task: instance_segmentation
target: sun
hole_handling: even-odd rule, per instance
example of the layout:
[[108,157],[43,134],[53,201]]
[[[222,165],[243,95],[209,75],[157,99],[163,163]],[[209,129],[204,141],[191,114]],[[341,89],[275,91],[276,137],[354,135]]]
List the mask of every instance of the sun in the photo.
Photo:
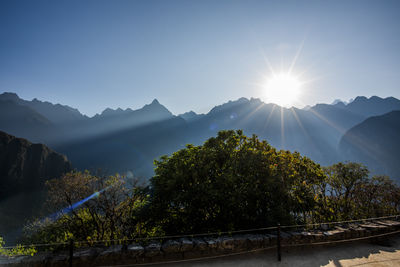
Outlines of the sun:
[[264,95],[265,99],[269,102],[282,106],[286,107],[290,107],[296,102],[297,102],[301,93],[301,86],[302,84],[296,76],[286,73],[282,73],[280,74],[276,74],[266,79],[266,81],[263,87]]

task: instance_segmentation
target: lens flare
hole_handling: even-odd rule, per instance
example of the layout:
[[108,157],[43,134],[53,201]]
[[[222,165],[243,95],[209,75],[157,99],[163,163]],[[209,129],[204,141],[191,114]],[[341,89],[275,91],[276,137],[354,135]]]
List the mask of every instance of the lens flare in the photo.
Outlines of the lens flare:
[[85,198],[57,212],[50,215],[49,218],[53,220],[56,220],[62,216],[71,212],[79,207],[83,204],[92,199],[99,197],[101,193],[102,193],[110,188],[112,186],[108,186],[108,187],[96,192]]

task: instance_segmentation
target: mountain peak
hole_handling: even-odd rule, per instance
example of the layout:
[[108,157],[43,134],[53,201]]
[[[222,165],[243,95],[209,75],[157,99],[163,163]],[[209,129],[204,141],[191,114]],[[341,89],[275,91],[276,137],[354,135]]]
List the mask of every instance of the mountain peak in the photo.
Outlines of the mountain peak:
[[110,115],[114,113],[114,110],[110,108],[106,108],[106,109],[102,111],[101,115]]
[[145,111],[153,111],[151,112],[159,111],[163,113],[168,113],[171,117],[172,115],[172,113],[156,99],[155,99],[149,104],[147,104],[140,110]]
[[346,108],[354,113],[361,114],[367,117],[381,115],[385,113],[389,112],[393,110],[400,110],[400,100],[393,98],[383,98],[376,96],[372,96],[368,98],[364,96],[357,96],[355,100],[347,105]]
[[340,99],[335,99],[332,103],[331,105],[339,108],[344,108],[346,107],[346,103]]
[[118,107],[117,109],[106,108],[99,116],[113,116],[124,115],[133,112],[130,108],[128,108],[124,110],[122,108]]
[[155,98],[151,103],[151,105],[160,105],[159,101]]
[[340,101],[341,102],[338,102],[334,105],[332,105],[340,108],[345,108],[346,107],[345,103]]
[[4,93],[0,95],[0,100],[5,100],[18,101],[20,100],[19,96],[15,93],[9,92],[4,92]]
[[364,96],[358,96],[354,99],[353,103],[360,102],[362,102],[368,100],[368,98]]
[[251,98],[250,101],[250,103],[259,105],[263,104],[263,103],[260,98]]
[[382,100],[382,98],[377,96],[372,96],[371,95],[370,100]]
[[184,114],[177,115],[180,117],[189,122],[192,121],[196,120],[205,116],[204,114],[198,114],[191,110],[191,111],[183,113]]
[[234,102],[241,103],[245,103],[249,102],[249,99],[245,98],[246,97],[242,97],[238,99],[235,101],[231,101]]
[[345,103],[340,99],[335,99],[331,104],[331,105],[335,105],[339,103]]

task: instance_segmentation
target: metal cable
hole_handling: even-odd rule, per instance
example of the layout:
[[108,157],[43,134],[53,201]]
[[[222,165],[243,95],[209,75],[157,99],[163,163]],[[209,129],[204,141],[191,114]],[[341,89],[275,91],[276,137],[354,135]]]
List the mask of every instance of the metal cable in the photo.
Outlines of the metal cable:
[[340,224],[356,222],[364,221],[379,220],[383,219],[396,218],[400,216],[400,215],[390,215],[392,216],[387,216],[371,218],[359,219],[352,220],[348,220],[332,222],[324,222],[311,224],[293,225],[281,226],[281,230],[283,228],[294,228],[310,226],[317,226],[325,224],[329,225],[330,224]]
[[[263,231],[268,230],[273,230],[278,228],[275,226],[273,227],[260,228],[230,231],[221,232],[207,233],[192,234],[180,235],[162,236],[154,237],[147,237],[143,238],[127,239],[123,240],[121,239],[107,240],[103,240],[93,241],[94,243],[113,242],[117,242],[122,241],[127,242],[141,240],[152,240],[173,238],[192,237],[207,236],[218,235],[231,234],[247,232]],[[316,226],[324,224],[339,224],[355,222],[366,221],[393,218],[399,217],[400,215],[390,215],[392,216],[387,216],[371,218],[362,219],[331,222],[325,222],[312,224],[294,225],[281,226],[281,229],[305,227],[306,226]],[[82,244],[87,243],[86,241],[81,241],[76,244]]]
[[137,263],[133,264],[117,265],[107,265],[97,266],[100,267],[111,267],[111,266],[115,267],[119,267],[140,266],[149,266],[156,265],[169,264],[176,263],[189,262],[206,260],[234,256],[263,251],[271,249],[276,248],[276,246],[271,246],[271,247],[256,249],[251,250],[247,251],[238,252],[226,254],[196,258],[190,259],[176,260],[159,262],[151,263]]
[[[220,255],[197,258],[178,260],[166,261],[151,263],[137,263],[133,264],[115,265],[103,265],[98,267],[107,267],[105,266],[114,267],[119,267],[142,266],[151,266],[168,264],[188,262],[207,260],[220,258],[241,255],[248,254],[261,251],[264,251],[275,248],[278,246],[273,246],[265,248],[255,249],[247,251],[232,253]],[[281,245],[282,248],[290,247],[307,246],[311,246],[331,244],[340,243],[363,240],[380,237],[391,235],[395,234],[400,233],[400,230],[387,233],[381,234],[365,237],[356,238],[343,240],[338,240],[321,242],[309,243],[295,244]]]
[[[208,233],[190,234],[180,235],[160,236],[152,237],[146,237],[129,239],[125,239],[97,240],[92,242],[94,243],[115,242],[121,241],[126,242],[141,240],[148,240],[167,239],[171,238],[169,239],[188,237],[210,236],[217,235],[233,234],[237,233],[252,232],[270,230],[278,229],[277,228],[276,226],[272,227],[260,228],[231,231],[218,232]],[[75,242],[75,244],[82,244],[89,243],[86,241],[77,241],[79,242]]]
[[396,231],[395,231],[387,233],[363,237],[348,239],[337,240],[320,242],[310,243],[292,244],[281,245],[282,248],[287,247],[309,246],[316,245],[324,245],[329,244],[342,243],[356,241],[364,240],[374,238],[391,235],[395,234],[400,233],[400,230]]
[[4,249],[10,249],[20,247],[47,247],[56,246],[67,245],[70,243],[49,243],[45,244],[35,244],[21,245],[11,246],[1,247]]
[[[112,242],[125,242],[140,241],[170,239],[188,237],[196,237],[205,236],[222,235],[240,233],[262,231],[278,229],[274,226],[272,227],[259,228],[220,232],[204,233],[193,234],[177,235],[162,236],[150,237],[146,237],[127,239],[111,239],[107,240],[85,241],[75,241],[74,244],[76,245],[87,244],[91,243],[94,244]],[[392,215],[390,216],[386,216],[380,217],[351,220],[340,221],[332,222],[326,222],[310,224],[296,225],[292,225],[280,226],[281,229],[293,228],[297,228],[309,226],[317,226],[325,224],[340,224],[356,222],[365,221],[379,220],[392,218],[396,218],[400,217],[400,215]],[[65,242],[63,243],[58,243],[38,244],[20,245],[23,247],[47,247],[64,245],[68,245],[70,243]],[[10,246],[6,247],[3,247],[3,249],[10,249],[18,247],[16,246]]]

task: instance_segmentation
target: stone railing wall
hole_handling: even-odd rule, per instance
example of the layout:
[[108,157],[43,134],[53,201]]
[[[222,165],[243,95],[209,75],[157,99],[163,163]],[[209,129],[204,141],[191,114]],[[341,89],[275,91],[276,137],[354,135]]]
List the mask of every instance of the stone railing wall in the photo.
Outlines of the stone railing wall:
[[[192,259],[231,254],[255,250],[274,249],[277,244],[277,231],[273,230],[268,233],[256,234],[237,234],[214,237],[210,236],[189,238],[185,237],[176,239],[160,240],[153,240],[143,244],[115,245],[107,247],[103,246],[84,248],[75,248],[73,255],[73,266],[91,266],[144,263],[175,261],[186,259]],[[352,241],[369,240],[366,238],[385,235],[385,239],[388,235],[400,233],[400,222],[393,220],[380,220],[360,223],[351,223],[330,225],[322,225],[319,229],[307,230],[294,230],[290,228],[282,227],[280,234],[282,248],[303,245],[327,245],[344,241]],[[22,256],[11,258],[0,258],[0,266],[68,266],[69,257],[68,250],[59,252],[40,252],[34,256]]]

